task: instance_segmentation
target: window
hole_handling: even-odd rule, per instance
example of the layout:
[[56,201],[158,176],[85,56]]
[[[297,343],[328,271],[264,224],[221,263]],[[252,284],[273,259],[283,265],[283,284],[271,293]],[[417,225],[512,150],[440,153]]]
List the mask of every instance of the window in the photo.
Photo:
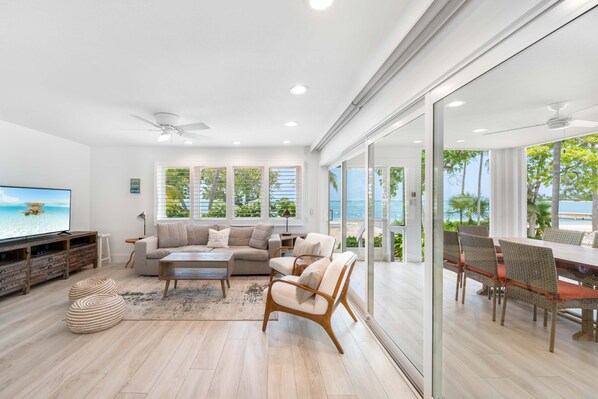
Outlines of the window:
[[227,193],[226,188],[227,178],[226,167],[210,168],[204,168],[198,167],[195,172],[199,178],[198,191],[198,206],[199,218],[226,218],[226,207]]
[[404,187],[404,167],[391,167],[390,170],[390,218],[391,224],[399,226],[405,226],[405,205],[404,200],[405,196]]
[[258,167],[234,167],[234,218],[261,218],[262,180],[263,169]]
[[220,219],[221,223],[233,224],[241,219],[259,219],[266,221],[271,218],[280,218],[287,208],[293,217],[300,217],[302,206],[302,166],[270,166],[265,162],[256,166],[241,166],[218,164],[214,165],[196,164],[156,164],[155,173],[155,221],[186,219],[192,221]]
[[288,209],[292,217],[300,217],[300,209],[298,209],[301,202],[300,197],[299,185],[300,177],[300,167],[273,167],[269,169],[269,217],[282,217],[286,209]]
[[186,167],[159,167],[157,171],[157,212],[158,218],[164,219],[173,218],[189,218],[191,202],[190,195],[190,168]]

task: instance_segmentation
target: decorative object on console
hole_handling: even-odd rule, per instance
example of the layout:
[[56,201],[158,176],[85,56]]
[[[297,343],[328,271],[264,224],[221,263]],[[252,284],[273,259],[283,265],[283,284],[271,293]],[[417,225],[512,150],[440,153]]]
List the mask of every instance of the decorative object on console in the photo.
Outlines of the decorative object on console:
[[138,221],[143,221],[144,227],[143,233],[143,237],[147,236],[146,235],[146,215],[144,211],[138,215],[137,218]]
[[286,222],[285,233],[282,234],[284,235],[288,235],[290,234],[288,230],[288,220],[292,215],[289,210],[288,207],[283,214],[282,217],[286,218]]

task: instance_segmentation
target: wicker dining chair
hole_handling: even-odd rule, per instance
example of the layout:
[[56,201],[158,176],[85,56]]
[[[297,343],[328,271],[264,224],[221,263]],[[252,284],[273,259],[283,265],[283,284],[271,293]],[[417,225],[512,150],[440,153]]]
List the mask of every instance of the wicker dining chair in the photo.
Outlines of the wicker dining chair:
[[557,310],[573,308],[582,309],[598,309],[598,291],[579,285],[559,280],[557,276],[556,266],[552,250],[548,248],[516,243],[503,240],[499,240],[504,255],[506,272],[506,279],[504,299],[502,306],[501,325],[504,325],[507,303],[507,299],[517,299],[545,309],[551,312],[551,328],[549,350],[554,353],[554,346]]
[[493,303],[492,320],[496,321],[496,308],[497,296],[500,302],[500,288],[504,286],[505,276],[505,270],[504,265],[498,263],[493,239],[484,237],[466,234],[460,234],[461,244],[464,255],[464,269],[462,293],[462,303],[464,303],[466,288],[466,282],[468,277],[494,289],[492,295]]
[[543,235],[543,240],[553,242],[572,245],[581,245],[583,238],[585,233],[582,231],[568,230],[552,228],[546,228]]
[[485,237],[489,237],[489,231],[487,226],[469,225],[460,225],[456,227],[460,235],[461,234],[466,234]]
[[458,234],[456,231],[448,231],[444,230],[443,247],[443,268],[454,272],[457,274],[455,298],[455,301],[458,301],[459,287],[462,283],[463,265],[461,251]]

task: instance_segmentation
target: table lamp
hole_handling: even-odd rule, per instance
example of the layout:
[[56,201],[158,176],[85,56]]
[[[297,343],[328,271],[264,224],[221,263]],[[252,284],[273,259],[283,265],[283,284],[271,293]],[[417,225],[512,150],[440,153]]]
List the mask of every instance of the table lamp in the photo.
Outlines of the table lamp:
[[286,218],[286,226],[284,235],[288,235],[290,234],[288,231],[288,218],[292,216],[288,208],[286,208],[282,216],[282,217]]
[[146,235],[146,215],[144,211],[138,215],[137,218],[138,221],[143,221],[144,225],[144,230],[143,237],[147,236]]

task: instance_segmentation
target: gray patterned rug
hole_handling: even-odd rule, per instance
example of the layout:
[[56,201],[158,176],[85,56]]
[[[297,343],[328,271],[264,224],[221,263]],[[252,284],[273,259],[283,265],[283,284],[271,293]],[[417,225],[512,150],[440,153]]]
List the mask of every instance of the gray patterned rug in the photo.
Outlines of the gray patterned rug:
[[[231,288],[227,290],[227,297],[223,299],[220,281],[183,280],[178,282],[177,289],[172,288],[175,283],[171,282],[167,298],[162,298],[165,283],[156,277],[146,276],[139,276],[119,286],[119,292],[126,301],[125,320],[263,320],[265,306],[262,300],[262,292],[268,285],[268,276],[233,276],[230,281]],[[274,312],[270,318],[276,320],[276,316]]]

